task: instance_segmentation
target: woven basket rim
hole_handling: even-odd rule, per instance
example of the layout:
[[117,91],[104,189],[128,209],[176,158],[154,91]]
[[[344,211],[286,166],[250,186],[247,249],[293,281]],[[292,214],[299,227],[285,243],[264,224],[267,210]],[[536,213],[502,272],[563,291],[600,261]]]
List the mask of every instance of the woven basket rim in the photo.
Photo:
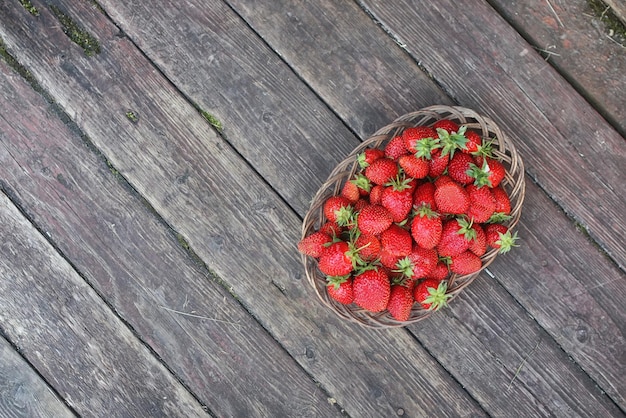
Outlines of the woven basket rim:
[[[511,201],[511,218],[503,223],[511,229],[516,226],[520,218],[525,192],[524,164],[514,145],[508,137],[493,120],[471,109],[459,106],[433,105],[400,116],[387,125],[379,129],[355,148],[332,170],[327,179],[320,187],[313,198],[302,224],[301,239],[320,227],[325,220],[322,208],[324,202],[329,196],[339,194],[343,183],[353,175],[358,168],[357,157],[365,148],[381,148],[385,143],[408,127],[433,124],[439,119],[449,119],[479,132],[484,138],[488,137],[493,140],[494,154],[505,165],[507,173],[502,183]],[[415,302],[408,321],[398,321],[387,312],[371,313],[353,304],[344,306],[327,295],[325,277],[317,268],[317,262],[314,258],[303,255],[301,257],[308,281],[315,291],[320,301],[342,318],[369,328],[389,328],[405,326],[428,318],[435,311],[425,310]],[[453,274],[448,278],[448,293],[451,301],[476,279],[497,257],[498,251],[491,249],[481,257],[483,263],[481,269],[473,274],[461,276]]]

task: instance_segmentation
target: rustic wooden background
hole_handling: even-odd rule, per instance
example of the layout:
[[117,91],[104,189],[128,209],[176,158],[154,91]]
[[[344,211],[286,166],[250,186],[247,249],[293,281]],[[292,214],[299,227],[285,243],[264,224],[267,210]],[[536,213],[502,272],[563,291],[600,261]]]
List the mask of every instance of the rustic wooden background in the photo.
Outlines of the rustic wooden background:
[[[624,416],[626,409],[626,225],[623,214],[626,203],[626,57],[621,22],[626,14],[620,1],[607,1],[599,13],[584,0],[466,1],[251,1],[3,0],[0,7],[0,416],[349,416],[356,417],[425,416],[532,416],[589,417]],[[306,282],[295,245],[311,198],[335,165],[363,139],[402,114],[433,104],[457,104],[478,110],[504,126],[525,161],[528,189],[519,230],[522,246],[496,260],[449,308],[407,328],[375,331],[346,323],[320,304]]]

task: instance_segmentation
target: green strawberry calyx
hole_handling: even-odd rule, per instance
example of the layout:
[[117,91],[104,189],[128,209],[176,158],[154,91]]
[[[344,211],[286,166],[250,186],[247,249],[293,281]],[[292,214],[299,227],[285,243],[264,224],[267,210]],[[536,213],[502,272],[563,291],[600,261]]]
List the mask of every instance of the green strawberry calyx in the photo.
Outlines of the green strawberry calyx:
[[342,283],[346,282],[351,276],[352,275],[347,275],[343,276],[326,276],[327,284],[329,285],[333,285],[336,291],[337,290],[338,290]]
[[429,295],[422,303],[426,304],[430,304],[428,310],[436,311],[443,307],[447,306],[448,299],[449,299],[453,296],[447,293],[448,286],[446,281],[441,281],[436,289],[432,287],[427,288]]
[[499,232],[499,240],[496,241],[496,244],[500,246],[499,253],[504,254],[510,251],[514,247],[518,247],[519,245],[515,243],[518,239],[517,231],[512,235],[510,230],[505,233]]
[[427,160],[432,159],[432,152],[436,149],[441,148],[440,138],[435,138],[427,137],[429,138],[424,138],[418,141],[415,145],[415,154],[414,154],[416,158],[423,158]]
[[451,159],[453,156],[455,151],[458,150],[467,149],[467,139],[465,136],[467,126],[464,125],[459,128],[458,132],[454,132],[450,133],[444,129],[440,128],[437,128],[437,132],[439,136],[440,143],[442,144],[442,155],[449,154]]

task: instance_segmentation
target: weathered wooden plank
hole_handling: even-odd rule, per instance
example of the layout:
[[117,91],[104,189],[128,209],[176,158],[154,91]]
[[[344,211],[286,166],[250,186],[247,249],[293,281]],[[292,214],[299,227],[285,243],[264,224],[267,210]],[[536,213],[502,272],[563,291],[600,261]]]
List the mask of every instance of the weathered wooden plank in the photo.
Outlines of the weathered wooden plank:
[[96,293],[21,214],[4,193],[0,193],[0,234],[3,238],[0,248],[0,275],[4,278],[0,283],[0,315],[3,334],[20,350],[22,354],[57,391],[71,408],[82,416],[137,416],[147,413],[157,413],[174,416],[207,416],[203,407],[167,370],[101,300]]
[[[200,0],[187,1],[184,8],[175,2],[165,1],[157,8],[148,3],[107,0],[100,4],[123,30],[187,96],[222,122],[224,136],[277,191],[301,213],[307,208],[318,185],[324,181],[330,171],[357,143],[348,129],[322,107],[328,105],[337,113],[350,119],[350,128],[361,134],[370,133],[389,121],[378,111],[381,107],[391,114],[396,112],[384,93],[369,97],[357,94],[354,102],[338,102],[331,96],[323,104],[292,72],[238,17],[226,4],[215,2],[209,5]],[[315,64],[307,67],[304,77],[320,79],[327,88],[347,92],[371,88],[402,98],[407,107],[443,102],[446,98],[420,70],[405,64],[403,72],[388,73],[379,69],[388,62],[409,62],[409,58],[378,31],[364,30],[354,26],[364,20],[351,21],[351,27],[359,38],[351,47],[359,48],[360,54],[350,52],[349,56],[359,58],[348,61],[337,48],[346,42],[320,35],[327,25],[310,25],[306,20],[322,13],[341,13],[347,22],[358,8],[351,11],[340,6],[327,11],[314,9],[322,7],[313,5],[313,16],[291,16],[293,28],[307,27],[305,36],[316,45],[299,51],[301,55]],[[366,52],[373,44],[379,44],[378,50],[388,52],[371,60]],[[281,2],[270,2],[263,6],[280,15]],[[369,110],[365,114],[353,117],[347,106]],[[334,153],[319,144],[336,143],[340,152]],[[271,26],[277,19],[267,12],[267,24]],[[258,149],[266,149],[263,159],[258,157]],[[275,31],[277,37],[287,32]],[[330,75],[328,68],[337,70]]]
[[622,135],[626,135],[626,96],[623,91],[626,80],[626,54],[623,46],[610,38],[604,24],[593,13],[586,0],[572,0],[565,2],[539,0],[516,2],[494,0],[490,2],[545,58],[553,66],[571,82],[618,130]]
[[0,177],[5,187],[10,189],[37,224],[45,227],[60,250],[71,258],[73,264],[118,313],[203,403],[217,416],[252,416],[258,413],[275,416],[288,416],[299,410],[303,415],[332,416],[340,411],[327,402],[327,396],[318,386],[226,290],[211,280],[211,273],[195,264],[173,235],[137,197],[120,183],[101,158],[85,146],[79,135],[63,124],[46,102],[22,79],[0,62]]
[[406,1],[390,3],[362,2],[387,28],[407,45],[407,50],[462,104],[490,115],[508,131],[522,153],[527,171],[534,179],[567,213],[578,221],[622,269],[626,269],[626,250],[622,237],[626,235],[626,224],[612,221],[619,218],[626,203],[626,191],[623,176],[626,165],[626,141],[579,95],[484,1],[472,0],[465,7],[472,13],[455,13],[458,4],[447,0],[422,6]]
[[4,338],[0,338],[0,416],[7,417],[73,417],[76,415],[52,391],[46,383],[15,350]]
[[[207,123],[151,65],[129,40],[118,36],[118,30],[98,11],[83,3],[62,3],[68,14],[80,17],[82,25],[95,33],[103,52],[88,58],[62,34],[48,11],[43,8],[37,20],[21,13],[18,6],[0,5],[1,22],[11,21],[11,26],[0,25],[0,33],[9,49],[78,124],[118,170],[173,228],[181,233],[214,271],[226,280],[245,306],[349,414],[365,416],[391,416],[401,409],[412,415],[425,416],[434,411],[442,415],[457,416],[484,415],[483,411],[432,357],[403,329],[380,333],[345,323],[317,303],[313,291],[302,282],[302,268],[294,246],[299,234],[300,220],[250,167],[209,128]],[[126,118],[128,108],[141,116],[136,124]]]

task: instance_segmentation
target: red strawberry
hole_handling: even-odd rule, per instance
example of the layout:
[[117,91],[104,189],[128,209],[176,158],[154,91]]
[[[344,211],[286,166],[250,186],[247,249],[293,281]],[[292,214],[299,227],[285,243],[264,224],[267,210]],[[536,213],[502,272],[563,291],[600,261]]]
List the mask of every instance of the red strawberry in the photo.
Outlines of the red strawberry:
[[366,262],[376,260],[379,256],[380,252],[382,248],[381,244],[378,238],[373,235],[362,234],[355,240],[355,246],[357,249],[359,257]]
[[470,154],[462,153],[455,153],[453,157],[450,160],[448,166],[448,174],[452,179],[461,184],[466,185],[474,182],[475,178],[471,176],[467,173],[470,171],[470,165],[474,163],[474,159]]
[[399,260],[403,258],[402,256],[398,256],[391,253],[382,249],[381,250],[379,256],[379,260],[382,265],[383,266],[390,270],[397,270],[396,266]]
[[375,185],[371,188],[370,192],[369,199],[370,204],[375,205],[380,205],[381,203],[382,197],[382,193],[385,188],[385,186],[381,185]]
[[497,213],[500,213],[504,215],[510,215],[511,211],[511,204],[510,199],[507,193],[501,185],[497,187],[491,189],[491,190],[496,201],[496,206],[494,211]]
[[409,283],[414,283],[416,280],[424,278],[433,271],[438,262],[437,252],[433,249],[425,249],[415,245],[411,253],[407,256],[398,260],[393,271],[401,273]]
[[468,210],[470,202],[467,191],[459,184],[455,182],[447,182],[449,183],[442,184],[436,187],[434,197],[439,213],[456,214],[463,214]]
[[471,227],[475,232],[475,238],[471,239],[468,248],[471,252],[480,257],[485,254],[487,248],[486,235],[483,228],[478,224],[474,223]]
[[466,220],[454,218],[444,222],[443,227],[442,236],[437,248],[439,255],[444,257],[456,255],[467,250],[469,248],[470,242],[475,236],[476,232],[472,229],[470,224]]
[[482,139],[478,133],[474,131],[466,131],[465,136],[467,138],[466,147],[461,151],[465,153],[470,153],[470,154],[479,152],[482,145]]
[[361,196],[358,186],[352,181],[347,181],[343,186],[340,195],[346,198],[351,203],[356,202]]
[[317,231],[309,235],[301,240],[298,244],[298,250],[303,254],[317,258],[321,256],[326,247],[328,243],[332,242],[332,238],[328,235],[322,232]]
[[326,275],[331,276],[344,276],[350,274],[353,269],[353,262],[350,256],[350,249],[348,243],[343,241],[338,241],[333,243],[325,249],[320,258],[318,264],[320,271]]
[[423,158],[419,158],[412,154],[410,155],[404,155],[399,158],[398,163],[402,168],[407,175],[415,179],[420,179],[424,178],[428,175],[429,171],[429,164],[427,160]]
[[386,308],[393,318],[399,321],[403,322],[409,319],[414,301],[412,289],[402,284],[393,284],[391,288],[389,300]]
[[442,260],[439,260],[435,267],[425,278],[428,279],[442,280],[446,278],[448,276],[449,272],[448,263]]
[[442,220],[438,213],[434,211],[427,206],[422,206],[417,210],[416,214],[411,223],[411,234],[416,243],[421,247],[429,249],[435,248],[438,244],[441,238],[442,230]]
[[449,154],[442,154],[442,149],[436,149],[432,151],[431,159],[429,161],[429,176],[435,178],[443,174],[447,167],[449,160]]
[[392,224],[391,226],[381,233],[381,241],[382,251],[398,257],[406,256],[411,253],[412,247],[412,241],[411,234],[406,230],[396,224]]
[[387,209],[380,205],[370,205],[363,208],[359,213],[357,219],[357,225],[362,234],[367,234],[378,235],[388,228],[393,222],[392,216]]
[[501,224],[489,224],[484,227],[485,231],[487,243],[490,247],[498,249],[500,253],[506,253],[513,247],[517,246],[516,242],[518,238],[517,233],[511,234],[511,231],[505,226]]
[[398,174],[399,168],[395,161],[385,157],[384,158],[380,158],[371,163],[365,170],[365,175],[372,183],[377,184],[384,184],[395,179]]
[[[467,212],[469,219],[475,223],[483,223],[488,221],[494,213],[496,206],[496,200],[492,193],[490,188],[486,187],[478,187],[473,184],[469,184],[465,188],[469,195],[470,205]],[[468,155],[466,154],[457,154],[460,155]]]
[[398,180],[394,181],[383,190],[381,198],[381,205],[385,207],[391,214],[394,222],[400,223],[406,219],[412,208],[413,204],[413,193],[415,181],[411,182],[412,179],[406,179],[402,181]]
[[438,128],[446,130],[449,133],[457,133],[459,130],[459,125],[452,121],[447,119],[441,119],[443,120],[439,120],[433,124],[433,128],[436,130]]
[[403,131],[402,136],[405,142],[405,146],[409,151],[414,153],[418,151],[417,144],[421,141],[427,138],[433,139],[437,138],[437,133],[433,128],[429,127],[421,126],[411,127],[407,128]]
[[390,281],[388,275],[381,269],[376,269],[372,270],[368,270],[354,277],[353,283],[354,297],[354,301],[358,306],[371,312],[379,312],[384,310],[387,306],[390,295],[391,289]]
[[454,183],[454,181],[451,177],[446,174],[443,174],[435,179],[434,181],[434,185],[437,187],[447,183]]
[[417,209],[423,206],[427,206],[434,211],[438,210],[436,204],[434,197],[435,188],[435,184],[430,182],[425,182],[417,187],[414,193],[413,200],[413,207]]
[[474,184],[478,186],[487,186],[493,188],[497,187],[506,176],[506,170],[503,164],[497,160],[489,157],[475,156],[476,164],[471,166],[470,175],[475,178]]
[[354,301],[353,280],[348,276],[342,276],[340,277],[329,277],[328,279],[327,292],[330,297],[340,303],[346,305],[350,304]]
[[474,273],[482,268],[482,263],[480,257],[479,257],[470,251],[466,251],[451,257],[450,270],[454,273],[461,275],[465,275]]
[[447,300],[452,296],[447,293],[447,282],[431,279],[426,279],[416,284],[414,291],[414,297],[415,301],[421,304],[424,309],[435,311],[443,307],[447,306]]
[[364,169],[370,165],[376,160],[380,158],[384,157],[384,151],[380,149],[376,148],[366,148],[362,153],[358,155],[357,160],[358,163],[361,168]]
[[396,161],[402,156],[408,154],[409,152],[405,145],[405,141],[403,140],[402,136],[396,136],[390,140],[387,144],[384,149],[385,155],[386,157]]
[[336,196],[332,196],[327,199],[324,204],[323,209],[324,214],[329,221],[336,222],[341,214],[342,218],[345,212],[349,207],[351,203],[346,197],[337,195]]
[[326,234],[332,237],[336,237],[338,236],[342,233],[345,228],[338,225],[334,222],[328,221],[320,227],[319,232],[325,233]]

